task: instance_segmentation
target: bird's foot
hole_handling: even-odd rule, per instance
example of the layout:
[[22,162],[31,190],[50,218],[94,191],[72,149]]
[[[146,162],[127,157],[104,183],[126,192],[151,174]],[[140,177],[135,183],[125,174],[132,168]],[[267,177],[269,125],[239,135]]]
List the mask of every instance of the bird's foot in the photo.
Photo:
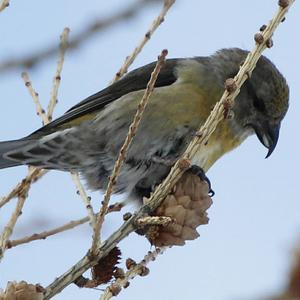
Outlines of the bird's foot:
[[207,182],[209,188],[209,192],[208,193],[210,197],[213,197],[215,194],[211,187],[211,183],[209,179],[206,175],[203,169],[200,167],[196,165],[192,165],[189,170],[194,174],[198,176],[200,179]]

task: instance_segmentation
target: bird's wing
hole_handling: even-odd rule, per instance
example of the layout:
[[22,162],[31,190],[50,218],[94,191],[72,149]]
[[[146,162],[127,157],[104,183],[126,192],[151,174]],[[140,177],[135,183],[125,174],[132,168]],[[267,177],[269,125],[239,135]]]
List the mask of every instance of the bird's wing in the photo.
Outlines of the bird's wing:
[[[62,116],[36,131],[26,138],[52,133],[60,128],[67,128],[80,123],[83,120],[88,120],[94,117],[94,114],[98,112],[108,104],[116,100],[122,96],[132,92],[145,89],[149,80],[156,63],[154,62],[132,71],[123,78],[97,93],[89,97],[75,105]],[[167,86],[173,84],[177,79],[175,70],[178,59],[169,59],[164,64],[158,76],[155,87]]]

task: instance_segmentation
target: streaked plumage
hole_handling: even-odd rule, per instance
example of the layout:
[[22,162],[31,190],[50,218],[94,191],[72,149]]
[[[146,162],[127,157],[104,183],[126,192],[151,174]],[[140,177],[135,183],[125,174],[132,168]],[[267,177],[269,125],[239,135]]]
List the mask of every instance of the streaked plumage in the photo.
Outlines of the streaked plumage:
[[[236,74],[247,53],[248,52],[236,48],[221,50],[212,56],[167,60],[160,73],[153,93],[134,141],[130,148],[126,161],[116,186],[116,192],[129,192],[133,197],[148,194],[152,187],[166,176],[174,160],[178,158],[201,124],[205,121],[214,105],[219,99],[224,89],[224,80]],[[127,131],[155,64],[155,62],[131,72],[118,82],[91,96],[73,107],[61,117],[20,140],[0,143],[0,168],[24,164],[50,169],[69,171],[79,171],[87,180],[88,186],[93,189],[101,189],[105,188],[119,150],[125,138]],[[255,132],[263,144],[272,152],[276,146],[280,124],[288,108],[288,87],[284,78],[267,58],[262,56],[250,80],[244,85],[233,109],[235,116],[232,120],[224,120],[214,133],[204,151],[198,154],[194,162],[206,170],[221,156],[239,145],[246,137]]]

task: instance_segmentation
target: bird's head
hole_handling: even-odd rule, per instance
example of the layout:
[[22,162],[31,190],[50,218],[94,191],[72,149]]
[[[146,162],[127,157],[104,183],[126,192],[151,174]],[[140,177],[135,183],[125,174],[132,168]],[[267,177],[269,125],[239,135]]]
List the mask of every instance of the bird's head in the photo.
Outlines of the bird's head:
[[284,78],[272,63],[266,57],[261,57],[250,79],[245,84],[237,101],[234,109],[235,111],[236,120],[245,128],[252,128],[260,141],[268,150],[266,158],[270,156],[274,150],[278,141],[281,122],[285,115],[288,109],[289,89],[287,84]]
[[[260,141],[268,150],[267,157],[271,155],[275,148],[279,137],[279,133],[281,122],[287,112],[289,99],[289,89],[285,79],[270,60],[263,56],[259,60],[251,76],[242,87],[233,107],[234,117],[234,122],[238,125],[237,127],[248,133],[255,133]],[[226,61],[229,66],[228,70],[232,69],[234,75],[238,72],[239,66],[245,59],[248,52],[235,48],[218,52],[220,53],[223,59],[226,58]]]

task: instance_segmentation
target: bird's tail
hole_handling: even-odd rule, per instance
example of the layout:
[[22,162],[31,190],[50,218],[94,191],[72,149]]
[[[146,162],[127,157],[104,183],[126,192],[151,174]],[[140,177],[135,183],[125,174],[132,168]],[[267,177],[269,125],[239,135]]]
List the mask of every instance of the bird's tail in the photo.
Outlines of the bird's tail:
[[16,166],[21,165],[22,163],[5,157],[7,153],[13,150],[17,150],[17,149],[22,147],[28,143],[28,141],[22,140],[15,140],[11,141],[8,141],[0,142],[0,169]]

